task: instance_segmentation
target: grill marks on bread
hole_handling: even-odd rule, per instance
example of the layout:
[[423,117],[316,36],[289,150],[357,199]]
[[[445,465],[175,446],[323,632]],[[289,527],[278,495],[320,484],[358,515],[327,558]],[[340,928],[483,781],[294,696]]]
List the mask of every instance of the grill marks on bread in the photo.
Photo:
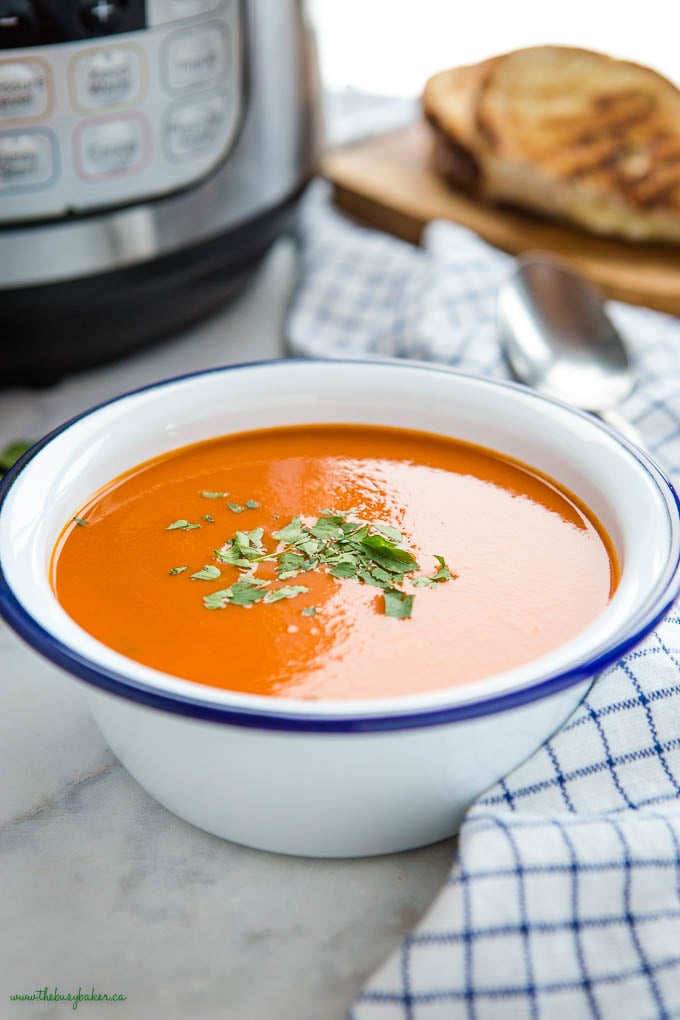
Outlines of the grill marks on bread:
[[633,239],[680,240],[680,91],[652,70],[587,51],[564,47],[531,47],[466,68],[443,72],[429,80],[424,95],[424,111],[436,130],[435,165],[451,184],[470,190],[489,201],[508,202],[576,222],[595,232],[616,234]]
[[565,145],[553,154],[546,154],[547,165],[553,168],[557,176],[572,181],[590,179],[592,185],[605,189],[610,187],[621,190],[631,204],[643,208],[666,204],[678,192],[675,201],[680,209],[680,140],[675,125],[669,125],[659,112],[650,96],[630,93],[596,95],[591,102],[592,120],[598,126],[594,129],[587,125],[577,124],[573,136],[565,138]]

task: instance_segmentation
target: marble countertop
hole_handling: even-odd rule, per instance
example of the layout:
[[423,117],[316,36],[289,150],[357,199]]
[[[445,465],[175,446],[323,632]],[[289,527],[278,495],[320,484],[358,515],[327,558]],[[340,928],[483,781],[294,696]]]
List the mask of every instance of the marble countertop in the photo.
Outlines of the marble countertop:
[[[243,848],[197,830],[158,806],[119,765],[88,714],[79,684],[28,650],[0,621],[0,1017],[48,1020],[73,1014],[69,1003],[9,1002],[9,995],[57,985],[60,991],[95,990],[127,996],[121,1005],[82,1003],[76,1015],[143,1020],[197,1018],[235,1020],[321,1020],[340,1018],[364,981],[415,924],[441,885],[454,857],[453,841],[389,857],[344,861],[296,859]],[[0,391],[0,447],[15,436],[37,437],[83,408],[148,381],[204,367],[283,354],[282,322],[296,269],[292,243],[282,240],[270,254],[249,289],[226,310],[165,343],[110,366],[65,380],[51,389]]]

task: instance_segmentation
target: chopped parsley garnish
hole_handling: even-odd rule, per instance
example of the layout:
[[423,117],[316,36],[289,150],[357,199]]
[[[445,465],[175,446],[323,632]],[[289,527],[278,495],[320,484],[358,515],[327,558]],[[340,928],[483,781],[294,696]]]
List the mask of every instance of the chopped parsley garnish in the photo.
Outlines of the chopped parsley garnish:
[[[271,587],[272,582],[256,576],[259,564],[265,562],[275,565],[276,581],[283,582],[314,571],[322,571],[337,579],[352,580],[381,589],[385,616],[397,619],[411,618],[415,597],[402,586],[435,588],[438,584],[455,579],[442,555],[435,555],[438,566],[432,576],[414,576],[420,567],[414,555],[404,547],[404,536],[391,525],[347,518],[359,511],[355,508],[346,511],[326,509],[309,525],[298,515],[270,534],[269,539],[276,543],[275,549],[265,545],[265,532],[262,526],[248,531],[238,529],[222,547],[213,551],[218,563],[238,568],[239,578],[228,587],[203,596],[203,604],[210,610],[223,609],[230,605],[249,607],[258,602],[269,605],[310,592],[308,585],[298,584]],[[190,575],[191,580],[216,580],[222,576],[221,568],[207,563],[202,569]],[[259,505],[250,499],[245,505],[226,504],[235,514]],[[201,527],[179,519],[167,530]],[[302,608],[302,615],[313,617],[317,612],[315,605]],[[172,568],[171,573],[177,573],[188,568]],[[203,519],[212,521],[211,515],[204,515]]]
[[206,608],[211,610],[222,609],[228,604],[240,606],[248,606],[264,598],[266,594],[265,589],[270,582],[247,576],[225,589],[215,592],[203,597],[203,601]]
[[413,579],[412,584],[417,587],[426,587],[433,588],[439,583],[449,580],[455,579],[458,575],[452,575],[444,559],[441,555],[435,555],[435,559],[438,561],[439,565],[434,575],[430,577],[420,577]]
[[308,587],[300,585],[298,586],[284,586],[275,590],[271,590],[265,594],[263,601],[268,604],[276,602],[282,599],[288,599],[293,598],[300,594],[303,594],[309,591]]
[[295,517],[288,525],[283,528],[276,531],[272,532],[272,536],[280,541],[293,545],[307,538],[306,533],[299,517]]
[[339,562],[332,566],[329,572],[331,575],[337,578],[355,578],[357,573],[356,565],[350,561]]
[[451,574],[442,555],[435,554],[435,558],[440,565],[435,575],[434,574],[433,580],[439,582],[453,579],[455,575]]
[[87,526],[88,522],[83,518],[75,515],[72,519],[73,522],[82,527]]
[[399,619],[411,617],[414,598],[414,596],[399,590],[390,588],[384,591],[385,616]]
[[398,545],[404,541],[402,534],[394,528],[388,525],[381,525],[379,524],[375,526],[377,531],[392,542]]
[[197,523],[191,523],[185,519],[179,519],[167,526],[166,530],[170,531],[175,530],[182,530],[187,531],[196,529],[201,527],[201,525]]
[[229,494],[228,492],[214,491],[207,491],[205,490],[201,492],[201,496],[208,499],[221,499],[226,498]]
[[259,503],[251,499],[247,500],[244,506],[248,509],[258,509],[259,507]]
[[204,514],[201,518],[203,520],[210,523],[214,523],[215,522],[215,518],[208,514]]
[[206,609],[213,610],[223,609],[231,595],[231,588],[213,592],[203,597],[203,602]]
[[24,440],[14,440],[5,446],[0,453],[0,477],[13,466],[13,464],[34,444],[30,441]]
[[188,569],[188,566],[178,566],[174,567],[169,570],[169,575],[173,576],[181,573]]
[[191,575],[191,580],[214,580],[220,577],[221,573],[220,569],[213,565],[207,564],[200,570]]
[[229,601],[233,604],[239,606],[248,606],[265,597],[266,593],[264,590],[265,581],[261,586],[255,584],[254,579],[250,578],[245,578],[240,581],[233,584],[230,588],[230,596]]

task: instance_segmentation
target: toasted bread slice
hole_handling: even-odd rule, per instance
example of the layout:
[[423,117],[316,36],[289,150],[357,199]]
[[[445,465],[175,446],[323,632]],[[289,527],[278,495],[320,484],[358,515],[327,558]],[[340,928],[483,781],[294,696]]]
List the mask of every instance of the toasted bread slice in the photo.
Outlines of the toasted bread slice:
[[423,98],[424,113],[436,130],[435,165],[450,183],[490,202],[507,203],[573,222],[592,232],[637,240],[659,240],[680,243],[680,91],[662,76],[646,67],[577,48],[544,46],[515,51],[474,65],[440,72],[428,81]]

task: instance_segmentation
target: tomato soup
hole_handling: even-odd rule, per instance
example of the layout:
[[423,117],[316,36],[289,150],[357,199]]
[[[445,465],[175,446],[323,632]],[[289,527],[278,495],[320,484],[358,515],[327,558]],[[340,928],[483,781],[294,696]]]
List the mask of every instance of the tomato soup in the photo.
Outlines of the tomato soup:
[[109,483],[76,512],[56,543],[50,575],[60,604],[83,629],[123,655],[174,676],[220,688],[280,697],[348,699],[396,696],[466,684],[528,662],[557,648],[588,626],[609,602],[619,577],[613,545],[597,520],[577,498],[542,474],[484,448],[423,433],[372,426],[320,425],[287,427],[233,435],[189,446],[146,462]]

